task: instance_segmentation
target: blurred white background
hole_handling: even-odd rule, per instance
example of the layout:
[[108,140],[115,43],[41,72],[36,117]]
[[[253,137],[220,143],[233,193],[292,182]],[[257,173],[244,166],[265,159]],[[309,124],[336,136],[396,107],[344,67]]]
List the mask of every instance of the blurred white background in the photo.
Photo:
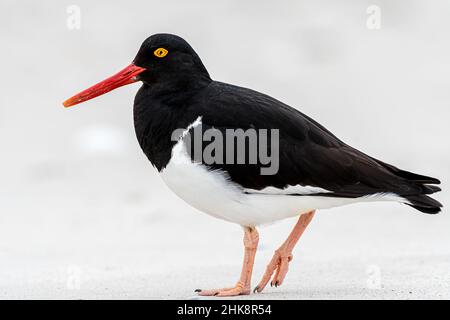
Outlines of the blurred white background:
[[[142,153],[135,138],[132,116],[132,103],[139,85],[127,86],[79,106],[65,110],[60,103],[68,97],[114,73],[130,63],[144,39],[154,33],[167,32],[183,36],[198,53],[214,79],[252,88],[276,97],[316,119],[346,142],[373,156],[407,170],[440,178],[444,190],[435,197],[446,205],[450,199],[447,182],[450,178],[449,117],[450,2],[443,0],[428,2],[416,0],[288,1],[116,1],[22,1],[2,0],[0,4],[1,73],[0,116],[0,298],[189,298],[194,289],[233,285],[239,275],[242,252],[242,230],[237,226],[214,219],[191,208],[170,192]],[[429,216],[402,205],[377,203],[355,205],[320,212],[298,244],[285,284],[250,298],[450,298],[450,219],[445,208],[441,215]],[[258,282],[273,252],[287,236],[296,219],[290,219],[261,229],[261,245],[257,256],[253,283]],[[367,25],[369,5],[380,7],[380,29],[370,29]],[[73,4],[80,9],[80,29],[71,29],[67,10]]]

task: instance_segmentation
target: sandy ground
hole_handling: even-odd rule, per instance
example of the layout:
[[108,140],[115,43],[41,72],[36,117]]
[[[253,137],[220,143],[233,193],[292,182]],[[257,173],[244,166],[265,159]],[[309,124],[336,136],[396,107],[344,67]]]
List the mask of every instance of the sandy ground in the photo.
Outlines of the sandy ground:
[[[185,2],[116,2],[79,0],[83,21],[80,30],[67,30],[67,3],[54,1],[38,4],[34,1],[6,2],[8,10],[0,10],[0,36],[5,46],[0,54],[2,65],[0,115],[0,299],[59,299],[194,299],[193,289],[228,286],[236,283],[242,258],[242,231],[240,227],[214,219],[189,207],[169,191],[140,151],[134,136],[131,107],[136,86],[129,86],[77,108],[65,111],[60,104],[68,96],[124,67],[133,57],[142,39],[150,34],[163,31],[177,33],[187,38],[197,50],[214,78],[250,87],[270,94],[300,109],[318,120],[350,144],[374,156],[404,168],[440,178],[444,191],[435,197],[445,204],[449,204],[450,152],[448,145],[450,109],[448,83],[450,47],[442,41],[449,36],[448,1],[437,1],[432,7],[420,1],[378,1],[382,9],[382,27],[378,32],[366,28],[366,9],[373,1],[293,1],[277,8],[265,1],[251,2],[230,1],[214,6],[211,1]],[[450,299],[450,217],[447,210],[436,216],[421,214],[404,205],[376,203],[355,205],[319,212],[296,248],[285,285],[238,299]],[[288,234],[296,220],[292,219],[260,228],[260,246],[256,260],[253,283],[258,282],[273,252]]]
[[[34,202],[33,215],[18,215],[3,222],[0,237],[0,298],[129,299],[194,299],[193,290],[197,288],[221,287],[234,284],[239,274],[242,257],[242,231],[240,227],[215,219],[189,208],[166,188],[145,162],[140,169],[123,162],[112,165],[122,173],[106,177],[111,168],[104,166],[91,176],[89,185],[83,184],[87,178],[83,163],[78,163],[78,177],[59,182],[53,181],[41,182],[32,199],[21,196],[21,201]],[[267,288],[263,293],[239,298],[262,299],[400,299],[425,298],[433,299],[450,298],[450,254],[449,215],[430,216],[417,213],[408,207],[396,204],[361,204],[319,212],[297,247],[285,284],[278,288]],[[273,252],[287,235],[295,220],[288,220],[260,228],[261,239],[254,272],[254,285],[259,280]],[[143,175],[147,175],[154,188],[124,183]],[[50,212],[42,210],[50,200],[54,209]],[[164,203],[159,198],[164,197]]]

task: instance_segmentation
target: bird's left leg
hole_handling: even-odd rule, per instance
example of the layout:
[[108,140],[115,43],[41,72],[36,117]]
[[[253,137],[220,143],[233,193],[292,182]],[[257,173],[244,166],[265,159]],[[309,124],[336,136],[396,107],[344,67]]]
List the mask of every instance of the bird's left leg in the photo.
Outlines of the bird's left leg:
[[199,290],[201,289],[194,290],[201,296],[217,296],[222,297],[229,296],[246,295],[250,294],[251,290],[251,278],[253,269],[254,261],[259,239],[259,235],[255,227],[244,227],[244,238],[243,240],[245,249],[244,256],[244,260],[241,274],[240,279],[237,284],[233,288],[229,288],[206,290]]
[[292,251],[301,236],[315,214],[315,211],[311,211],[300,216],[297,223],[286,240],[276,251],[272,259],[267,267],[262,279],[259,284],[255,287],[254,292],[261,292],[268,283],[274,272],[276,273],[271,282],[271,286],[273,285],[276,287],[282,284],[288,270],[288,263],[293,259]]

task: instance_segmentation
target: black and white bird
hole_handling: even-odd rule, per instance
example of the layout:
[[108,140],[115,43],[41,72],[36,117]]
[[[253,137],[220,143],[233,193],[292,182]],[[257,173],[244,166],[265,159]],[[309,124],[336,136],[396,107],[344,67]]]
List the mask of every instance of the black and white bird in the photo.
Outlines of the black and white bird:
[[[359,202],[390,201],[403,203],[429,215],[438,213],[442,205],[427,195],[440,191],[438,179],[406,171],[371,157],[341,141],[323,126],[303,113],[269,96],[256,91],[212,80],[198,55],[186,41],[177,36],[169,34],[155,34],[146,39],[141,46],[132,64],[113,76],[87,89],[64,102],[65,108],[80,103],[124,85],[139,81],[143,83],[134,100],[134,121],[137,138],[143,151],[171,190],[190,205],[210,215],[243,226],[245,254],[243,269],[238,283],[233,287],[208,290],[195,290],[201,295],[231,296],[251,293],[251,275],[259,237],[255,226],[299,215],[299,220],[287,239],[275,253],[255,291],[260,293],[272,277],[271,285],[280,286],[285,277],[294,246],[317,210]],[[203,131],[210,129],[226,134],[227,130],[277,130],[278,170],[273,174],[262,174],[263,163],[224,161],[205,163],[195,158],[187,138],[198,126]],[[180,129],[185,130],[174,140],[173,133]],[[275,151],[266,138],[268,151]],[[207,145],[204,140],[200,150],[205,151]]]

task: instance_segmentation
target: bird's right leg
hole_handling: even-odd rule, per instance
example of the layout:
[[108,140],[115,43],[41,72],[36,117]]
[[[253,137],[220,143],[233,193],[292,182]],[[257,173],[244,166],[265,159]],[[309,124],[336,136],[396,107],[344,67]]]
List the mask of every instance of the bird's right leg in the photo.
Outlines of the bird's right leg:
[[255,227],[245,227],[244,230],[244,240],[243,240],[245,249],[244,258],[240,279],[236,285],[231,288],[227,288],[207,290],[203,290],[199,289],[195,290],[201,296],[217,296],[222,297],[229,296],[246,295],[250,294],[251,290],[251,279],[253,268],[255,256],[259,240],[259,235]]

